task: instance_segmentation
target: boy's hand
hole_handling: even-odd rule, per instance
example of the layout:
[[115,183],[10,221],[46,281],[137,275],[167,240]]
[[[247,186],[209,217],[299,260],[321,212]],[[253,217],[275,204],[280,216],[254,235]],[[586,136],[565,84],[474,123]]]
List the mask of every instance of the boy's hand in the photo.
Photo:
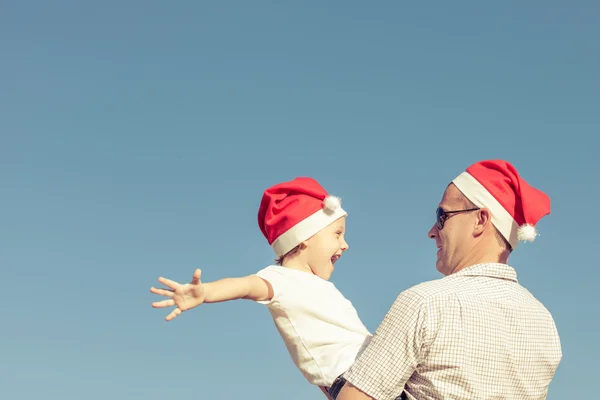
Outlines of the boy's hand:
[[169,321],[175,318],[183,312],[198,306],[203,303],[205,299],[204,286],[200,281],[201,273],[201,269],[196,269],[191,282],[186,284],[181,284],[165,278],[159,277],[158,281],[171,289],[150,288],[150,292],[160,295],[171,298],[170,299],[152,303],[153,308],[160,308],[177,306],[165,319]]

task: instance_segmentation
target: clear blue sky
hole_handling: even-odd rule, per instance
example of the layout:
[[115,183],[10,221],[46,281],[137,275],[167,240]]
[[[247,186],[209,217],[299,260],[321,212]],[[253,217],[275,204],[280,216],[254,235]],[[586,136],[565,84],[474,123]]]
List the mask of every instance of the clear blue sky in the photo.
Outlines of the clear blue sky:
[[188,282],[195,267],[203,267],[205,280],[250,274],[271,263],[272,253],[257,227],[256,214],[263,189],[299,175],[316,177],[329,191],[342,197],[349,214],[347,238],[352,248],[336,267],[333,282],[355,305],[368,328],[373,332],[399,292],[420,282],[441,277],[435,270],[435,244],[425,237],[446,184],[470,164],[485,158],[504,158],[514,163],[526,180],[552,197],[552,214],[540,221],[538,241],[521,245],[510,259],[520,279],[554,314],[565,354],[550,389],[549,399],[594,398],[599,373],[598,229],[600,94],[600,4],[590,1],[474,2],[438,2],[427,6],[396,2],[166,1],[132,0],[92,2],[58,1],[4,1],[0,7],[0,224],[2,296],[0,311],[0,388],[3,398],[36,399],[148,399],[183,398],[316,399],[325,397],[307,383],[293,365],[265,307],[245,301],[204,306],[165,323],[166,311],[150,308],[156,297],[148,291],[159,275]]

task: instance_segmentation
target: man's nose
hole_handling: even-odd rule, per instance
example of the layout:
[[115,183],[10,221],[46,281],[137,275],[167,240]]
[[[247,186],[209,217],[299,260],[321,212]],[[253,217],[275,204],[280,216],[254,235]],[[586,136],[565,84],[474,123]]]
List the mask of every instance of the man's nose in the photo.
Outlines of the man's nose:
[[432,228],[429,230],[428,235],[429,238],[434,239],[438,236],[438,230],[436,224],[433,224]]

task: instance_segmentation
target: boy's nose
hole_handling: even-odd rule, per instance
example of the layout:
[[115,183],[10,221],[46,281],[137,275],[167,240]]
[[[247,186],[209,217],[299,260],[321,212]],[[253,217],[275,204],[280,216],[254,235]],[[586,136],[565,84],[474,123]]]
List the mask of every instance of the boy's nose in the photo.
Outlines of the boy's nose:
[[349,246],[347,242],[344,240],[342,244],[342,248],[341,246],[342,251],[344,251],[348,250]]

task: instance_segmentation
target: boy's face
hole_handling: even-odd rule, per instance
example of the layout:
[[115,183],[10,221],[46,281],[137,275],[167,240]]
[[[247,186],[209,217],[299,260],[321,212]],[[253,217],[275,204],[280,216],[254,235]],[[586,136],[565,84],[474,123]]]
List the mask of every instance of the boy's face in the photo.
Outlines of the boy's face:
[[341,256],[344,251],[348,249],[348,245],[344,237],[346,225],[346,217],[342,217],[323,229],[306,241],[306,246],[305,253],[308,264],[314,274],[328,281],[334,269],[334,264]]

